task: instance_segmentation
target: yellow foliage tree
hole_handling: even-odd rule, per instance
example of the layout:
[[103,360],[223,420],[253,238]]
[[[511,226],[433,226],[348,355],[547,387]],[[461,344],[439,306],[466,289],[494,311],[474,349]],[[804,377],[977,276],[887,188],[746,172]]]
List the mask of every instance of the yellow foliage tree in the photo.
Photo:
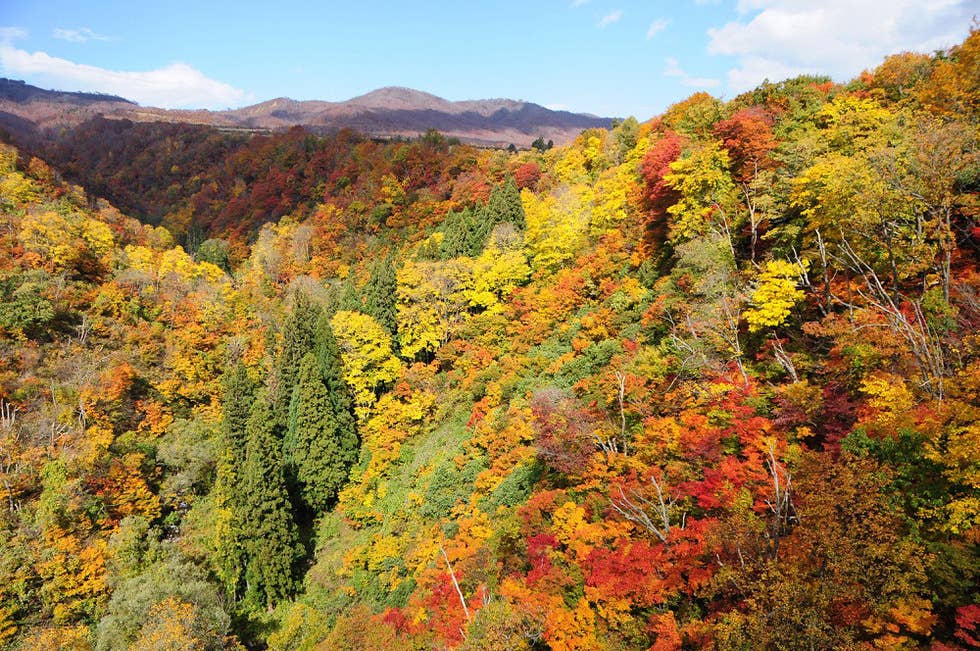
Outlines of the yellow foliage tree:
[[728,152],[716,141],[711,141],[694,150],[688,155],[670,164],[671,173],[664,176],[664,180],[680,193],[680,199],[666,210],[673,218],[670,228],[670,238],[675,244],[686,241],[704,234],[709,230],[715,230],[729,239],[736,224],[738,198],[736,188],[729,172],[730,162]]
[[521,198],[525,213],[526,224],[525,239],[535,269],[554,269],[573,258],[584,243],[589,221],[589,212],[587,207],[591,200],[591,189],[582,184],[572,189],[566,189],[558,196],[551,195],[541,198],[526,189],[521,192]]
[[798,279],[804,270],[797,264],[782,260],[772,260],[767,262],[758,279],[758,283],[750,298],[752,306],[743,313],[751,332],[757,332],[767,327],[779,327],[788,318],[796,304],[804,298],[804,292],[798,288]]
[[424,262],[406,261],[397,274],[397,304],[398,336],[402,355],[409,360],[420,353],[431,353],[447,340],[456,325],[466,317],[467,302],[465,292],[472,284],[472,261],[463,257],[445,262]]
[[392,354],[390,337],[372,317],[359,312],[339,311],[332,317],[331,324],[340,349],[345,379],[353,394],[356,415],[363,421],[369,416],[376,399],[376,392],[379,387],[396,379],[402,371],[402,363]]
[[631,191],[636,185],[635,171],[636,163],[628,163],[607,170],[600,176],[595,188],[595,201],[592,211],[590,228],[592,235],[601,235],[609,231],[617,229],[627,218],[630,207],[629,195]]
[[530,271],[524,251],[520,233],[516,232],[510,224],[502,224],[496,228],[483,252],[474,262],[472,288],[468,289],[465,293],[470,304],[475,307],[481,307],[490,312],[501,311],[500,301],[504,299],[529,277]]
[[66,217],[56,212],[48,211],[25,216],[21,221],[19,237],[26,250],[36,254],[42,258],[52,270],[63,270],[72,268],[87,258],[98,260],[102,259],[113,249],[114,241],[111,231],[106,224],[88,217],[78,216]]

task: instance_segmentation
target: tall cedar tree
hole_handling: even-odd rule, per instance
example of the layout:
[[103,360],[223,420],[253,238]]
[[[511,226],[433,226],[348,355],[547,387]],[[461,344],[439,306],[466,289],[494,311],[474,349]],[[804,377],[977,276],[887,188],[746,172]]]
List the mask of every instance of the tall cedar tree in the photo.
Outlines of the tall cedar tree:
[[304,355],[312,350],[314,342],[314,332],[322,310],[306,293],[299,291],[294,294],[294,304],[284,327],[283,336],[283,346],[277,368],[277,378],[278,382],[274,405],[276,422],[285,427],[288,421],[288,410],[299,372],[300,363]]
[[222,447],[216,470],[217,474],[214,493],[218,504],[231,514],[231,519],[221,538],[215,557],[218,573],[230,598],[239,594],[242,576],[242,540],[241,517],[244,511],[240,503],[241,495],[239,484],[246,456],[247,437],[246,430],[252,408],[256,388],[241,361],[236,361],[227,368],[223,378],[222,421],[221,425]]
[[356,422],[354,417],[353,402],[349,388],[344,380],[343,369],[339,346],[335,337],[327,314],[322,314],[318,322],[316,331],[314,351],[323,381],[329,396],[334,417],[340,429],[344,432],[349,432],[357,439]]
[[443,224],[442,258],[449,259],[464,256],[474,256],[471,239],[474,228],[473,210],[468,207],[459,212],[448,212]]
[[374,318],[391,337],[394,346],[397,341],[397,319],[396,298],[397,284],[396,271],[391,257],[387,257],[382,261],[378,261],[372,266],[370,279],[366,289],[367,298],[366,313]]
[[245,432],[252,408],[255,390],[254,384],[247,374],[245,367],[240,361],[235,361],[226,371],[223,379],[222,432],[225,444],[232,455],[238,468],[244,462],[246,442]]
[[314,512],[322,512],[329,506],[347,479],[350,468],[356,460],[358,453],[358,440],[352,428],[342,428],[335,414],[331,398],[326,387],[315,355],[311,351],[302,360],[298,382],[294,390],[290,429],[286,438],[286,447],[295,473],[302,499]]
[[240,518],[243,528],[248,534],[244,545],[247,558],[246,575],[247,588],[246,601],[257,607],[272,607],[278,602],[291,596],[295,588],[294,570],[303,553],[293,516],[285,479],[282,446],[278,436],[272,408],[264,391],[256,396],[246,430],[247,438],[246,455],[240,483]]
[[443,224],[442,257],[448,259],[462,256],[477,257],[482,252],[495,226],[504,222],[512,223],[521,230],[525,229],[526,223],[524,210],[517,184],[511,176],[492,191],[487,204],[473,208],[466,208],[459,212],[448,212]]
[[365,309],[362,303],[361,297],[352,279],[349,277],[344,283],[342,288],[340,297],[336,309],[338,311],[362,311]]
[[493,226],[506,222],[514,224],[518,229],[522,230],[526,228],[524,209],[516,183],[512,177],[508,176],[505,182],[497,187],[491,192],[487,206],[488,212]]

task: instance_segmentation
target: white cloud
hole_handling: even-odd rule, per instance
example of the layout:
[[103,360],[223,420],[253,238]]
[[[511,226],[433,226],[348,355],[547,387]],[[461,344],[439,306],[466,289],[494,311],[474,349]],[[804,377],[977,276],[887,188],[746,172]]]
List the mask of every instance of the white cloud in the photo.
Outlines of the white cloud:
[[102,41],[108,41],[113,40],[111,37],[99,34],[86,27],[75,29],[55,28],[52,33],[53,38],[76,43],[83,43],[91,40]]
[[619,21],[623,15],[623,10],[615,10],[602,17],[596,25],[600,28],[604,28]]
[[647,40],[651,39],[659,33],[665,30],[670,23],[670,21],[663,18],[658,18],[651,23],[646,33]]
[[51,56],[43,52],[32,53],[7,45],[0,45],[0,67],[5,75],[31,78],[34,83],[43,83],[57,89],[102,92],[119,95],[146,105],[168,108],[223,108],[240,105],[248,98],[244,92],[225,83],[209,78],[199,71],[184,63],[175,63],[159,69],[147,71],[116,71],[78,63]]
[[719,85],[719,80],[714,78],[692,77],[681,68],[677,59],[673,57],[669,57],[665,59],[666,65],[663,75],[670,77],[677,78],[682,85],[694,88],[709,88]]
[[927,52],[955,44],[967,34],[970,21],[972,0],[826,0],[816,3],[805,0],[739,0],[738,9],[742,17],[721,27],[708,29],[710,53],[736,57],[737,65],[728,74],[729,87],[734,93],[750,89],[765,79],[776,81],[800,74],[828,74],[841,81],[848,80],[867,68],[874,67],[887,55],[907,50]]
[[572,7],[579,7],[589,3],[591,1],[589,0],[573,0],[571,4]]
[[23,29],[18,27],[0,26],[0,43],[8,43],[15,40],[27,38],[28,32]]

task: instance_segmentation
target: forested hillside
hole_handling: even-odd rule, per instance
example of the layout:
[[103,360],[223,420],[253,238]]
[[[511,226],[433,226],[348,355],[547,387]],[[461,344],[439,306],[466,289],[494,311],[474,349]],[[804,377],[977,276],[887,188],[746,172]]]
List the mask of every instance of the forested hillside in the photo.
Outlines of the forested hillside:
[[347,131],[326,138],[300,130],[250,137],[195,127],[95,120],[65,134],[49,162],[0,144],[0,647],[21,650],[212,649],[910,649],[961,650],[980,644],[980,30],[962,45],[934,55],[898,54],[846,85],[810,76],[762,86],[725,103],[700,92],[644,124],[628,118],[610,130],[586,130],[570,146],[517,152],[473,148],[432,133],[410,142],[380,142]]

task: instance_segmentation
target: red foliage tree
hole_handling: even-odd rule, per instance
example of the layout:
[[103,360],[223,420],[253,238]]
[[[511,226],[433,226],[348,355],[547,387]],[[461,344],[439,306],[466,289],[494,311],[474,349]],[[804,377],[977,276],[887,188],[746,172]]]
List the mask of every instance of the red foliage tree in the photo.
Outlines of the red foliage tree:
[[541,175],[541,170],[537,163],[531,162],[523,164],[515,170],[513,176],[518,189],[523,189],[527,188],[535,191]]
[[670,173],[670,164],[679,158],[682,146],[681,137],[669,128],[658,141],[649,149],[640,166],[640,172],[643,179],[643,185],[641,189],[641,205],[647,213],[646,229],[643,246],[648,256],[659,249],[666,240],[668,226],[667,209],[679,199],[679,193],[665,182],[664,177]]

